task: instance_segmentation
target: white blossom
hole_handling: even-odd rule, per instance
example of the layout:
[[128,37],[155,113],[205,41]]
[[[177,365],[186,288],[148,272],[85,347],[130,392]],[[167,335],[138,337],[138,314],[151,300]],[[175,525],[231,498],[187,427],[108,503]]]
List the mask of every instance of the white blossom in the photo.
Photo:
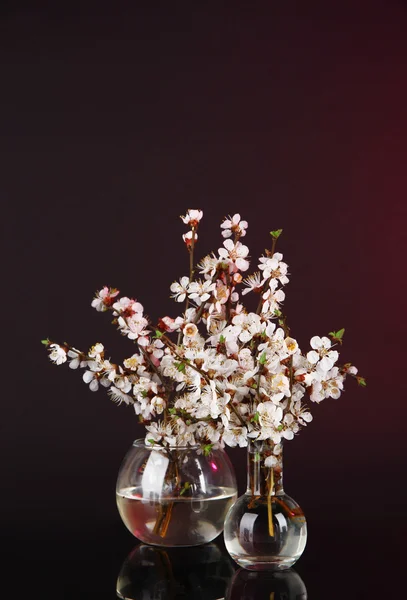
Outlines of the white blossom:
[[193,229],[185,234],[182,235],[183,240],[187,246],[188,247],[192,246],[192,241],[195,244],[198,238],[198,234]]
[[217,285],[209,280],[203,281],[205,282],[197,281],[191,282],[188,287],[188,295],[190,299],[195,301],[195,303],[199,306],[210,298],[212,292]]
[[322,374],[319,380],[314,381],[312,385],[312,392],[310,396],[311,401],[319,403],[324,399],[328,397],[336,399],[340,397],[343,386],[343,376],[339,374],[339,370],[337,367],[333,367],[332,369]]
[[72,359],[69,363],[69,367],[72,369],[76,369],[79,367],[86,367],[88,363],[87,362],[86,360],[82,360],[80,352],[76,350],[72,349],[70,349],[67,354],[68,354],[68,357]]
[[104,348],[103,344],[99,343],[97,343],[91,347],[88,353],[88,356],[93,359],[100,360],[104,352]]
[[182,221],[187,225],[191,227],[197,227],[198,223],[199,223],[203,216],[203,212],[202,210],[194,209],[189,209],[186,214],[185,216],[181,216]]
[[331,349],[331,341],[326,337],[313,336],[311,339],[310,343],[313,350],[307,353],[307,360],[312,364],[318,364],[319,369],[325,372],[331,370],[338,359],[339,356],[337,351]]
[[248,225],[247,221],[241,220],[240,214],[235,214],[234,216],[224,220],[221,225],[223,237],[228,238],[234,234],[240,237],[245,237]]
[[183,335],[187,337],[188,338],[194,338],[198,335],[199,331],[197,327],[194,323],[187,323],[183,329]]
[[121,389],[117,387],[112,385],[109,389],[108,392],[112,400],[120,405],[123,402],[128,405],[134,403],[134,399],[129,395],[127,394]]
[[220,261],[214,254],[205,256],[198,265],[198,271],[206,278],[211,279],[215,275],[217,267]]
[[173,292],[172,297],[178,302],[184,302],[185,299],[188,292],[188,287],[190,282],[188,277],[184,276],[180,278],[179,283],[174,281],[170,287],[171,292]]
[[242,295],[245,295],[251,291],[255,291],[259,292],[262,290],[264,279],[260,273],[261,272],[256,272],[243,280],[244,285],[246,285],[246,289],[242,290]]
[[259,265],[258,264],[259,269],[263,271],[263,275],[264,279],[271,278],[278,281],[283,285],[287,284],[289,281],[287,274],[288,267],[286,263],[282,262],[283,255],[280,253],[274,253],[272,257],[261,257]]
[[151,441],[155,442],[159,442],[164,441],[171,446],[175,446],[177,442],[176,437],[173,432],[173,428],[171,424],[166,425],[161,422],[155,422],[148,425],[146,425],[147,434],[145,440],[146,445],[151,445]]
[[229,263],[229,269],[231,273],[233,273],[238,270],[245,271],[249,268],[250,264],[246,258],[248,255],[249,251],[248,247],[239,242],[235,244],[229,238],[223,242],[224,248],[219,248],[219,255],[221,259]]
[[115,289],[111,289],[106,286],[104,286],[101,290],[97,292],[91,304],[91,306],[97,310],[98,312],[102,312],[107,311],[109,307],[113,304],[114,299],[119,293],[119,291]]
[[247,441],[247,428],[244,426],[228,426],[223,433],[222,438],[226,445],[233,447],[239,446],[240,447],[246,447],[248,442]]
[[83,372],[83,381],[87,384],[89,384],[89,389],[92,391],[97,391],[99,387],[99,384],[96,372],[90,370]]
[[59,345],[54,343],[50,345],[50,348],[52,348],[52,350],[49,355],[50,360],[53,361],[56,365],[60,365],[67,361],[67,354],[65,350]]

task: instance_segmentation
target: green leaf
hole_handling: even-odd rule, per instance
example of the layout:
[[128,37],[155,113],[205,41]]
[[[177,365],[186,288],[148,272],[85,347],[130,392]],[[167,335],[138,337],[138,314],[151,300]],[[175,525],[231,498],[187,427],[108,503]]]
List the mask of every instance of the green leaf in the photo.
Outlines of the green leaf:
[[254,462],[259,462],[261,458],[260,454],[258,451],[255,453]]
[[333,339],[341,342],[342,341],[345,330],[344,328],[343,328],[339,330],[335,332],[335,331],[330,332],[329,334]]
[[180,492],[180,495],[183,495],[190,489],[191,485],[189,482],[186,482],[183,486]]
[[278,229],[278,230],[271,231],[270,234],[274,239],[278,239],[280,236],[283,230],[282,229]]
[[280,317],[282,316],[282,312],[278,309],[275,309],[274,314],[276,317]]
[[157,338],[161,338],[164,334],[164,333],[157,329],[155,331],[155,337]]
[[267,358],[266,352],[263,352],[260,357],[259,359],[259,363],[262,365],[266,364]]
[[156,444],[156,440],[155,440],[151,438],[150,437],[147,441],[151,444],[155,445]]
[[176,409],[174,408],[170,408],[169,407],[168,412],[172,415],[176,413]]
[[43,339],[45,340],[41,340],[41,344],[46,345],[46,346],[49,345],[50,342],[49,339]]
[[174,364],[179,372],[184,372],[185,370],[185,363],[181,362],[174,362]]
[[251,420],[252,420],[252,422],[258,423],[259,421],[259,414],[257,411],[253,416]]
[[220,336],[219,341],[221,344],[225,343],[226,339],[225,336],[221,335]]
[[203,446],[203,453],[206,457],[210,455],[212,451],[213,445],[214,444],[207,444]]
[[366,382],[365,378],[358,376],[357,375],[357,380],[359,385],[363,387],[365,387],[367,386],[367,382]]

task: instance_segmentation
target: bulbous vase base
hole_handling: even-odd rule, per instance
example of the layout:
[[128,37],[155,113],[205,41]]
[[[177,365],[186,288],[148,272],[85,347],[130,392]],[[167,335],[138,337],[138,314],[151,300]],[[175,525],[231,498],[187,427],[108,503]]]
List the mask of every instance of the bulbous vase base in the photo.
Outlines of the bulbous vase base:
[[163,446],[145,443],[145,440],[136,440],[126,455],[119,471],[116,488],[116,497],[119,513],[125,525],[133,535],[144,543],[164,547],[185,547],[201,545],[212,541],[222,532],[226,513],[237,497],[236,481],[233,468],[225,452],[219,447],[213,447],[209,454],[205,454],[199,445],[193,446]]
[[238,565],[248,570],[261,571],[280,571],[288,569],[294,565],[303,552],[306,544],[307,534],[306,520],[300,506],[290,497],[284,493],[272,496],[256,496],[246,493],[237,500],[226,516],[224,532],[225,545],[230,555]]

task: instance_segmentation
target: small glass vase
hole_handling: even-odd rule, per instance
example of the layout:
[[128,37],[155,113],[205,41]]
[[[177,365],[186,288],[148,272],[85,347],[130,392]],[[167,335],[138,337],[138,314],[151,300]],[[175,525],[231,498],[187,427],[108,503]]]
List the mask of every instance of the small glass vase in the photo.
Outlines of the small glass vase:
[[226,513],[237,497],[237,487],[233,468],[225,452],[221,448],[213,449],[208,456],[203,453],[200,446],[176,447],[145,444],[145,440],[136,440],[126,455],[119,470],[116,488],[116,496],[118,509],[123,522],[133,535],[144,543],[167,547],[200,545],[211,541],[222,532]]
[[[282,448],[276,457],[274,453],[274,446],[267,442],[249,441],[247,452],[248,483],[246,493],[238,499],[230,509],[225,520],[224,536],[226,548],[233,559],[241,566],[250,570],[281,570],[290,568],[296,562],[303,552],[306,544],[307,534],[306,520],[302,511],[298,504],[284,492],[283,481]],[[266,457],[277,463],[272,467],[265,467]]]

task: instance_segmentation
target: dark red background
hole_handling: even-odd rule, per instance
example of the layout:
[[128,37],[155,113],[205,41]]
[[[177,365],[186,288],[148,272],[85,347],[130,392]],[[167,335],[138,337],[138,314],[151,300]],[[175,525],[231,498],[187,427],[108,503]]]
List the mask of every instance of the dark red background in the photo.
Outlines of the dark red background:
[[[369,382],[366,391],[349,382],[342,397],[314,407],[315,421],[286,447],[285,487],[303,506],[311,527],[309,564],[317,564],[320,553],[359,556],[363,547],[377,548],[368,566],[381,566],[392,539],[391,564],[400,564],[402,552],[395,541],[405,535],[406,401],[404,387],[406,322],[405,315],[407,80],[407,6],[401,0],[340,2],[152,3],[142,9],[129,2],[34,5],[11,3],[1,9],[0,33],[1,179],[3,262],[3,393],[0,444],[2,463],[1,527],[11,540],[35,539],[43,544],[76,538],[84,529],[100,536],[122,526],[115,508],[114,487],[119,463],[134,438],[144,435],[130,409],[113,405],[103,391],[92,395],[81,380],[80,373],[51,366],[39,341],[46,336],[85,348],[100,340],[115,359],[132,354],[133,346],[110,327],[109,318],[90,309],[93,293],[103,285],[117,286],[124,294],[136,296],[153,318],[178,311],[169,297],[169,284],[188,270],[179,216],[189,208],[204,209],[198,256],[220,247],[219,223],[226,214],[240,212],[249,222],[247,241],[254,261],[268,244],[270,229],[285,229],[279,247],[290,267],[291,277],[285,305],[294,336],[305,349],[311,336],[346,327],[342,359],[354,362]],[[245,485],[244,451],[230,451],[242,491]]]

